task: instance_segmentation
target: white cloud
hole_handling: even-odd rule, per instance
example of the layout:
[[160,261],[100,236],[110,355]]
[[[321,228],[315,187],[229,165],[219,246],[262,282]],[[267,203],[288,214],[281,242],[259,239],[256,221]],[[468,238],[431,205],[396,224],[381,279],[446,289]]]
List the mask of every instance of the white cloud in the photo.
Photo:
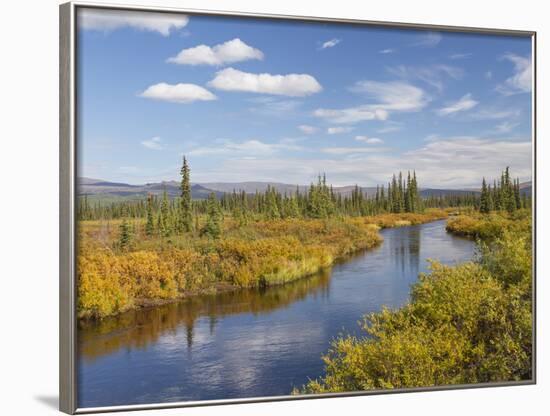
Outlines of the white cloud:
[[440,64],[427,66],[410,66],[402,65],[387,68],[387,71],[393,75],[406,80],[419,80],[435,88],[440,92],[443,90],[444,82],[447,78],[451,78],[457,80],[462,78],[464,71],[460,68],[448,65]]
[[511,131],[521,123],[516,122],[504,121],[496,126],[496,129],[498,133],[507,133]]
[[391,48],[387,48],[387,49],[380,50],[379,53],[382,54],[388,54],[395,53],[396,51],[396,50]]
[[211,47],[203,44],[195,47],[181,50],[176,56],[168,58],[166,62],[185,65],[213,65],[217,66],[250,60],[261,60],[265,57],[261,50],[251,47],[238,38],[234,39]]
[[164,36],[169,36],[172,31],[180,29],[186,26],[189,20],[186,15],[163,13],[136,11],[113,10],[89,8],[83,8],[78,11],[78,24],[80,28],[87,30],[92,30],[108,32],[123,28],[132,28],[145,31],[156,32]]
[[357,135],[359,136],[355,136],[355,140],[369,144],[382,144],[384,141],[382,139],[378,138],[370,138],[366,136],[362,135]]
[[375,105],[376,107],[388,111],[417,111],[424,107],[427,103],[427,99],[426,95],[422,89],[408,83],[399,81],[388,82],[366,81],[358,81],[351,90],[358,93],[363,93],[380,103]]
[[470,117],[477,120],[493,120],[514,118],[518,117],[521,113],[520,109],[503,109],[487,107],[479,109],[474,113],[470,114]]
[[327,134],[331,135],[340,134],[346,133],[351,131],[355,128],[347,126],[341,126],[339,127],[331,127],[327,128]]
[[254,106],[249,108],[250,112],[258,113],[270,116],[278,117],[295,116],[302,103],[301,101],[292,99],[281,99],[270,96],[261,96],[259,97],[253,97],[248,99],[249,102],[254,103]]
[[513,76],[505,80],[504,84],[499,84],[496,88],[497,91],[504,95],[511,95],[519,93],[524,93],[531,92],[532,86],[532,62],[531,57],[524,57],[509,53],[503,56],[502,59],[507,60],[513,63],[515,72]]
[[313,126],[307,125],[299,125],[298,128],[301,131],[305,134],[313,134],[317,132],[318,130],[318,128]]
[[419,148],[404,152],[388,151],[380,152],[381,147],[369,147],[367,151],[347,150],[350,148],[324,148],[345,150],[324,150],[325,157],[312,159],[303,157],[289,157],[285,155],[270,155],[253,159],[227,159],[206,174],[200,181],[217,181],[221,176],[227,181],[247,181],[252,177],[260,181],[275,181],[289,183],[307,184],[309,180],[313,180],[319,172],[326,172],[328,182],[336,186],[358,184],[368,186],[387,183],[393,172],[415,170],[421,187],[446,187],[453,188],[478,187],[483,176],[490,178],[498,177],[503,168],[510,165],[513,176],[524,182],[531,179],[531,141],[519,141],[506,138],[495,140],[472,137],[435,139]]
[[370,105],[365,105],[361,106],[341,109],[318,109],[313,112],[313,116],[325,119],[333,123],[342,124],[351,124],[363,121],[376,120],[386,120],[388,117],[388,112],[384,110],[375,108]]
[[268,143],[254,139],[241,142],[237,142],[223,139],[224,140],[218,140],[214,146],[205,146],[192,149],[185,153],[189,155],[200,156],[216,155],[237,156],[245,156],[270,155],[278,152],[282,150],[301,150],[301,147],[288,141],[284,141],[277,143]]
[[491,80],[493,76],[492,71],[486,71],[484,75],[486,79],[490,80],[490,78]]
[[335,46],[341,42],[341,40],[336,38],[334,38],[332,39],[327,41],[322,44],[321,49],[324,49],[331,48]]
[[386,125],[378,129],[377,130],[378,133],[388,133],[398,131],[402,129],[402,127],[400,123],[399,123],[388,121]]
[[323,153],[338,155],[346,155],[366,153],[381,152],[389,149],[376,148],[368,147],[328,147],[326,148],[322,148],[319,150]]
[[412,46],[427,47],[434,47],[438,45],[441,41],[442,39],[442,35],[438,32],[427,32],[423,34],[418,36],[416,41],[412,43]]
[[448,57],[452,60],[455,60],[466,59],[472,56],[472,53],[454,53],[456,54],[452,54]]
[[193,84],[182,84],[184,83],[175,84],[159,83],[150,86],[140,94],[141,97],[164,101],[179,103],[190,103],[194,101],[206,101],[217,100],[216,96],[206,89],[200,86]]
[[318,109],[313,112],[314,116],[326,119],[333,123],[340,124],[349,124],[371,120],[386,120],[392,111],[406,112],[419,110],[427,104],[428,98],[423,90],[410,84],[398,81],[391,82],[359,81],[352,89],[352,91],[365,94],[369,97],[374,99],[375,103],[340,109]]
[[298,74],[274,75],[267,73],[256,74],[240,71],[233,68],[227,68],[217,72],[215,78],[208,83],[209,86],[222,90],[229,91],[239,91],[278,95],[297,96],[307,96],[321,91],[322,87],[313,76],[306,74]]
[[161,138],[157,136],[157,137],[150,138],[152,139],[142,141],[141,144],[145,147],[149,149],[156,150],[161,150],[164,148],[162,142]]
[[458,101],[451,103],[447,106],[440,109],[436,111],[438,115],[444,116],[452,114],[463,111],[466,111],[471,109],[478,105],[478,102],[472,99],[470,92],[462,97]]

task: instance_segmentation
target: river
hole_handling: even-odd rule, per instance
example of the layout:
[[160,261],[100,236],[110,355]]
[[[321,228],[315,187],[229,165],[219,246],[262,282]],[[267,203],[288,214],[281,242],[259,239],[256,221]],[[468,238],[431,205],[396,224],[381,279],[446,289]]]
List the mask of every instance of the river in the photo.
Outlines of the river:
[[448,265],[472,259],[474,248],[472,241],[446,233],[444,220],[421,225],[381,230],[384,241],[380,246],[352,257],[315,276],[276,288],[247,290],[197,297],[176,303],[130,312],[95,323],[82,324],[78,333],[78,407],[91,407],[285,395],[324,372],[321,357],[327,350],[332,339],[342,333],[359,333],[358,322],[365,313],[378,311],[385,305],[393,309],[408,302],[411,284],[417,281],[418,273],[427,271],[428,259],[436,259]]

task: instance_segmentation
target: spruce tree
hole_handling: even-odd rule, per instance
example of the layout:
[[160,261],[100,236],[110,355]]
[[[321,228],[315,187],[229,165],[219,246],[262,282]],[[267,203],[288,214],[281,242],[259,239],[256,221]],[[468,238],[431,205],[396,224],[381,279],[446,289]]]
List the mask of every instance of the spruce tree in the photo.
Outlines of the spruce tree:
[[277,196],[275,188],[268,185],[266,193],[266,218],[270,220],[281,219],[281,214],[277,202]]
[[169,217],[169,207],[168,198],[166,190],[164,190],[160,209],[159,224],[159,232],[162,237],[166,237],[170,236],[171,232]]
[[181,171],[180,170],[181,177],[180,192],[181,190],[179,213],[177,224],[178,232],[190,232],[193,226],[192,209],[192,201],[190,179],[190,169],[186,158],[184,155]]
[[119,245],[122,251],[123,250],[127,250],[130,244],[131,240],[131,231],[130,226],[126,218],[125,217],[119,227],[120,232],[119,239]]
[[217,200],[214,191],[209,196],[207,201],[206,212],[207,216],[205,225],[201,231],[201,235],[205,235],[211,238],[215,239],[219,238],[221,234],[222,220],[222,215],[219,204]]
[[145,230],[147,236],[152,236],[154,232],[154,228],[153,207],[153,201],[152,199],[153,197],[150,193],[147,198],[147,203],[146,210],[147,220]]
[[489,194],[485,178],[483,178],[482,183],[481,193],[480,200],[480,212],[483,213],[488,213],[490,212],[489,201]]

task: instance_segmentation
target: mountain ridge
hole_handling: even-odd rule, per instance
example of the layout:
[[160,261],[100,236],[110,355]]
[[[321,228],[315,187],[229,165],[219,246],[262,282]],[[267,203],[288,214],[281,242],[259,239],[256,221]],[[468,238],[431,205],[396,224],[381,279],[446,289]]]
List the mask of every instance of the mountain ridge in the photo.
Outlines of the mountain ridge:
[[[130,184],[82,177],[77,179],[77,194],[79,195],[133,198],[139,199],[144,198],[149,194],[160,195],[166,190],[169,197],[173,198],[180,195],[180,183],[176,181],[149,182],[142,185]],[[214,192],[219,199],[224,193],[239,192],[243,191],[248,194],[253,194],[257,192],[264,192],[268,187],[273,187],[282,194],[292,194],[298,189],[300,193],[308,190],[309,185],[294,185],[277,182],[247,181],[243,182],[200,182],[191,184],[192,199],[206,199],[211,192]],[[473,193],[480,194],[480,189],[419,188],[421,197],[453,195],[461,195]],[[333,187],[334,192],[343,196],[350,196],[356,185]],[[531,193],[532,183],[528,181],[519,185],[522,193]],[[366,196],[374,196],[377,187],[359,187]]]

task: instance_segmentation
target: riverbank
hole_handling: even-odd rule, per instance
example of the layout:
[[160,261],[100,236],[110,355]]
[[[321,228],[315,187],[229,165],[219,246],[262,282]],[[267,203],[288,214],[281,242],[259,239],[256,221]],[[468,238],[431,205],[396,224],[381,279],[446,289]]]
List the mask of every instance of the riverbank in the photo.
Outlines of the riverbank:
[[531,380],[532,373],[532,278],[531,213],[524,209],[513,213],[495,212],[490,214],[468,213],[449,220],[446,228],[450,233],[479,239],[476,261],[449,267],[433,261],[429,273],[420,275],[420,281],[413,286],[410,302],[402,308],[394,310],[384,309],[380,312],[366,315],[361,326],[364,336],[340,336],[333,342],[327,354],[322,357],[325,367],[324,375],[295,390],[295,394],[310,393],[345,392],[363,390],[426,387],[449,385]]
[[446,218],[446,212],[441,210],[428,210],[424,213],[387,214],[370,217],[348,217],[330,220],[290,220],[260,221],[239,227],[230,219],[224,221],[223,238],[214,240],[191,234],[165,238],[149,238],[145,236],[142,222],[135,220],[131,225],[134,236],[132,245],[126,250],[117,249],[116,244],[119,223],[115,221],[81,221],[79,231],[78,294],[78,317],[84,319],[99,319],[132,309],[165,303],[200,294],[225,292],[242,288],[276,286],[312,275],[354,253],[371,248],[382,242],[378,229],[418,224]]

